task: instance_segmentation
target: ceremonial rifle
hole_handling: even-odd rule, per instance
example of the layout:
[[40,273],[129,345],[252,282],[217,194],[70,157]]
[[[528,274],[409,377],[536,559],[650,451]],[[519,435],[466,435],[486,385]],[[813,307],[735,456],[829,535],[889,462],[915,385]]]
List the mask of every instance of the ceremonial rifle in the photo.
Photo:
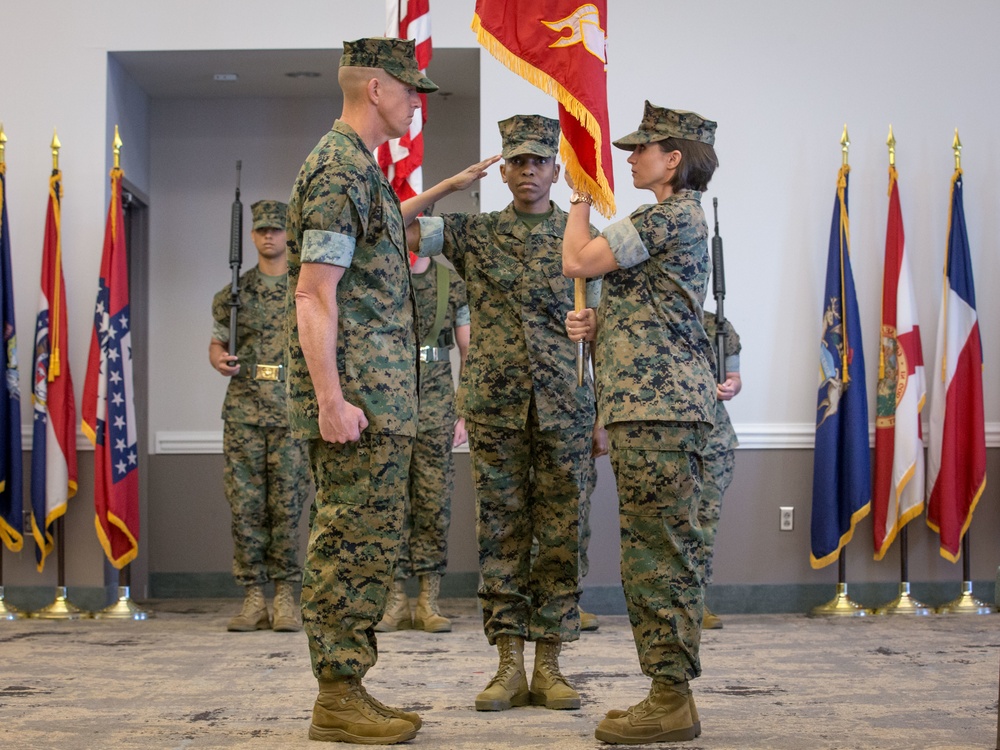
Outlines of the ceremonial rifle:
[[723,242],[719,232],[718,211],[718,198],[713,196],[713,202],[715,233],[712,239],[713,292],[716,302],[716,318],[717,382],[722,383],[726,381],[725,364],[725,340],[724,325],[725,321],[724,310],[725,284],[723,248]]
[[228,355],[235,357],[237,346],[237,316],[240,305],[239,298],[239,280],[242,261],[243,224],[242,205],[240,199],[240,189],[241,161],[237,161],[237,182],[235,192],[235,199],[231,208],[231,216],[229,262],[232,272],[232,276],[230,296],[230,317]]

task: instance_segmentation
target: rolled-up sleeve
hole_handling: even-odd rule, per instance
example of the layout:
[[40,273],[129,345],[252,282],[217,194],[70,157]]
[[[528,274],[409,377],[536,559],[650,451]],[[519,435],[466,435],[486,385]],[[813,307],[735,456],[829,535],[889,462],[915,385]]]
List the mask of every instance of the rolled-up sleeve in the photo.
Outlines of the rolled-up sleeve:
[[444,223],[443,218],[438,216],[426,217],[421,217],[418,217],[420,232],[420,238],[418,255],[421,257],[427,257],[440,254],[442,252],[444,243]]
[[630,268],[646,261],[650,258],[650,254],[634,225],[631,218],[626,218],[610,224],[601,234],[608,242],[619,268]]
[[355,237],[334,232],[314,229],[308,229],[303,234],[303,243],[301,253],[301,262],[306,263],[320,263],[348,268],[350,267],[356,245]]

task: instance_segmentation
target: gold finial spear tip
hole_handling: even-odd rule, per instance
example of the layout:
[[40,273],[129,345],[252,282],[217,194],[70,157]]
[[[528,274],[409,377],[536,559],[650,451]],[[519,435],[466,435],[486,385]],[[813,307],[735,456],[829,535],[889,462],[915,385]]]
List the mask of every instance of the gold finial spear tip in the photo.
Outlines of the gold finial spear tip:
[[59,139],[56,131],[54,127],[54,133],[53,138],[51,144],[51,148],[55,151],[61,148],[61,143]]
[[123,144],[119,134],[119,129],[117,123],[115,128],[113,145],[116,151],[120,151]]
[[955,129],[955,134],[952,147],[953,149],[955,160],[955,166],[956,170],[961,169],[961,153],[962,145],[960,141],[957,126]]
[[2,121],[0,121],[0,144],[5,144],[8,140],[5,134],[4,127]]
[[847,167],[848,161],[848,151],[850,143],[847,127],[846,123],[845,123],[842,136],[840,142],[842,146],[843,161],[843,165]]
[[120,154],[123,143],[120,137],[118,126],[116,123],[113,144],[114,169],[120,169]]
[[896,142],[891,123],[889,127],[889,132],[886,143],[889,150],[889,160],[890,166],[894,166],[895,160],[895,148]]

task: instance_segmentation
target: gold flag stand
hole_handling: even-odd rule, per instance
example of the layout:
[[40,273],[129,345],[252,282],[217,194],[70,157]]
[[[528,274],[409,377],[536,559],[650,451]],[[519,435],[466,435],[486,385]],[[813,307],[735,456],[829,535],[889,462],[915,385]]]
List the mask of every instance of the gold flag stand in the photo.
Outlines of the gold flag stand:
[[30,612],[29,617],[35,619],[73,620],[91,618],[91,612],[82,610],[68,601],[65,580],[64,527],[64,517],[60,516],[55,523],[56,547],[56,554],[58,558],[58,584],[55,591],[55,601],[41,609]]
[[4,587],[0,584],[0,620],[14,620],[26,618],[26,614],[11,605],[7,604],[4,597]]
[[908,529],[905,525],[900,531],[900,537],[901,576],[899,587],[899,595],[892,601],[873,610],[872,614],[880,616],[885,615],[906,615],[925,616],[933,613],[932,609],[913,597],[910,592],[910,586],[908,572]]
[[994,605],[986,603],[976,598],[972,592],[969,531],[967,531],[962,540],[963,574],[962,588],[959,597],[938,607],[936,611],[940,614],[959,614],[986,615],[996,613],[997,609]]
[[845,549],[841,548],[838,558],[838,580],[835,597],[827,603],[815,607],[809,612],[810,616],[862,617],[870,614],[869,610],[851,600],[848,594],[848,587],[845,580],[846,572]]

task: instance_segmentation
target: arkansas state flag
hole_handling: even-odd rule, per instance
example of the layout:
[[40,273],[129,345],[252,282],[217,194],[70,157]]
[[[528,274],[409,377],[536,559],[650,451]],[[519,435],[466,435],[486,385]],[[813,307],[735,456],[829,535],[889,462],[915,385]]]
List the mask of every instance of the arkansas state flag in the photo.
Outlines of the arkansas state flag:
[[54,549],[54,538],[49,529],[52,523],[65,514],[68,501],[77,492],[76,412],[66,339],[67,321],[65,287],[62,269],[61,242],[61,172],[55,170],[51,177],[43,249],[40,299],[35,330],[34,370],[32,383],[33,429],[31,492],[32,510],[32,535],[35,540],[37,569],[42,572],[46,556]]
[[592,194],[595,209],[609,218],[615,211],[611,151],[607,105],[606,60],[607,0],[581,3],[576,0],[477,0],[472,26],[480,43],[503,64],[558,100],[561,131],[560,154],[577,189]]
[[[3,366],[3,386],[0,395],[0,540],[12,551],[21,551],[23,544],[23,492],[20,395],[10,241],[7,209],[5,198],[6,164],[0,159],[0,296],[0,325],[2,329],[3,351],[0,355]],[[5,138],[0,129],[0,148]]]
[[843,546],[851,540],[856,523],[870,511],[871,482],[865,369],[858,307],[850,261],[848,209],[848,167],[845,163],[840,172],[831,229],[823,304],[823,329],[820,350],[820,381],[817,404],[811,527],[811,566],[819,569],[837,560]]
[[902,527],[922,512],[924,504],[924,454],[920,416],[926,396],[922,350],[913,283],[904,249],[904,235],[896,168],[889,166],[889,201],[884,270],[879,377],[877,388],[873,509],[874,554],[875,560],[881,560]]
[[139,535],[137,426],[134,406],[128,275],[121,190],[122,170],[115,168],[111,173],[111,200],[107,220],[93,330],[83,393],[82,429],[94,446],[96,531],[107,558],[119,570],[137,556]]
[[972,515],[986,485],[986,457],[982,373],[983,359],[970,254],[964,214],[961,169],[957,169],[953,177],[948,241],[944,277],[944,290],[938,326],[935,369],[932,373],[932,393],[928,463],[929,500],[926,523],[940,535],[940,555],[953,562],[959,559],[961,539],[971,523]]

